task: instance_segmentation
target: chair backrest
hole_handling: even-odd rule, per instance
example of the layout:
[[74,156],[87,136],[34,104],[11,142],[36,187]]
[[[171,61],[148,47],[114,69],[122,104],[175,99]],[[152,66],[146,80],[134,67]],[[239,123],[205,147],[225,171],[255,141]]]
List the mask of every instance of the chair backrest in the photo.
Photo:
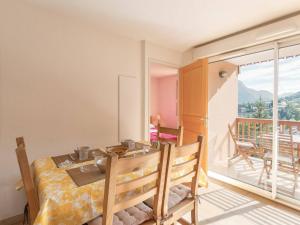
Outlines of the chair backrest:
[[279,150],[279,154],[290,157],[293,162],[294,162],[294,151],[293,136],[289,134],[282,134],[281,136],[280,134],[278,138],[279,142],[278,146]]
[[262,135],[259,139],[259,146],[263,148],[265,152],[266,151],[272,151],[273,147],[273,136],[269,134],[267,134],[269,135],[266,134]]
[[150,118],[150,123],[156,126],[160,123],[160,115],[151,115]]
[[[279,156],[282,156],[287,157],[291,160],[289,161],[293,163],[295,162],[294,155],[294,150],[293,139],[291,134],[279,134],[278,137],[278,144]],[[272,151],[273,147],[273,138],[272,134],[264,134],[260,139],[260,143],[259,141],[260,146],[264,148],[264,150],[268,151]]]
[[[106,173],[103,210],[103,225],[111,225],[113,221],[113,214],[120,211],[134,206],[154,196],[154,203],[153,210],[155,218],[161,218],[161,214],[163,195],[168,152],[169,145],[162,145],[160,150],[152,151],[146,154],[128,158],[119,158],[115,153],[109,153],[107,159]],[[129,181],[117,183],[118,177],[132,172],[137,173],[141,172],[143,175]],[[130,198],[119,198],[115,196],[123,195],[126,193],[130,194]],[[144,174],[149,167],[155,170],[149,174]],[[135,192],[139,189],[138,193]]]
[[[191,191],[192,197],[196,197],[198,193],[199,178],[199,174],[201,169],[201,160],[203,159],[204,147],[205,146],[204,141],[204,136],[198,136],[198,141],[192,144],[181,146],[176,147],[173,143],[169,149],[168,159],[168,163],[166,177],[164,196],[163,207],[162,212],[163,216],[166,216],[168,212],[169,192],[171,188],[177,185],[187,183],[191,183]],[[180,160],[184,158],[183,162]],[[180,176],[178,177],[178,173]]]
[[230,124],[228,124],[228,129],[231,137],[234,142],[235,146],[237,146],[237,137],[233,132]]
[[22,145],[25,149],[26,145],[25,147],[25,142],[23,137],[17,137],[16,140],[17,147],[21,146]]
[[[176,143],[178,147],[182,145],[183,137],[183,127],[181,126],[180,125],[178,129],[173,128],[161,127],[159,123],[157,129],[157,135],[158,141],[163,142],[169,142]],[[171,135],[176,136],[176,140],[175,140],[168,138],[161,137],[161,134]]]
[[20,170],[25,191],[29,207],[30,224],[34,224],[33,223],[38,213],[39,209],[39,202],[38,197],[37,190],[35,186],[33,178],[31,174],[30,167],[29,165],[27,155],[24,146],[23,147],[21,143],[16,150],[16,155],[17,157]]

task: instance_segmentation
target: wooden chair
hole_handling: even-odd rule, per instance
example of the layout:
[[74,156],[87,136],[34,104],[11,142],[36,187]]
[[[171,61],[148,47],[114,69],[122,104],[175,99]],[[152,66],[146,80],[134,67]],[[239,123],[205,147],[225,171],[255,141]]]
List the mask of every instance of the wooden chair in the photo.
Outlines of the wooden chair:
[[[300,171],[300,162],[298,157],[295,153],[294,148],[293,138],[292,134],[279,134],[278,139],[278,170],[289,173],[292,173],[294,177],[294,181],[293,194],[294,194],[298,184],[298,178]],[[273,144],[273,137],[271,134],[262,135],[260,139],[260,144],[266,153],[264,157],[263,156],[264,162],[264,166],[261,173],[259,180],[259,184],[261,183],[264,172],[266,172],[267,178],[270,178],[272,167],[273,158],[272,154]]]
[[[192,144],[176,147],[173,143],[169,149],[168,160],[168,165],[167,169],[165,187],[162,213],[164,217],[162,224],[168,225],[177,222],[184,224],[190,224],[185,220],[181,217],[189,212],[191,213],[191,220],[192,224],[197,225],[198,223],[198,194],[199,174],[201,169],[200,164],[202,158],[204,146],[204,139],[203,135],[198,137],[198,142]],[[183,158],[189,160],[184,162],[178,164],[178,161]],[[186,183],[191,183],[191,189],[184,185],[182,185]],[[173,178],[180,173],[181,176]]]
[[[89,222],[89,225],[94,225],[98,224],[109,225],[115,224],[122,215],[126,215],[126,213],[130,212],[131,216],[138,220],[133,224],[148,224],[146,225],[155,224],[160,224],[165,176],[167,164],[168,145],[163,145],[160,150],[153,151],[149,153],[130,158],[119,158],[115,153],[108,153],[105,186],[105,190],[103,208],[103,216]],[[117,183],[117,177],[123,174],[127,174],[133,171],[139,173],[140,170],[144,174],[145,169],[150,167],[157,168],[154,172],[126,182]],[[142,202],[151,197],[154,197],[154,206],[153,210]],[[130,218],[122,218],[123,224],[130,224]],[[119,198],[115,196],[126,194],[131,193],[128,198]],[[145,213],[149,216],[148,220],[144,221],[140,219]],[[133,194],[138,188],[140,193],[136,194]],[[133,213],[138,210],[137,214]]]
[[26,147],[25,144],[24,138],[22,137],[17,137],[16,140],[17,147],[21,146],[22,145],[24,149]]
[[238,136],[238,135],[233,133],[232,129],[230,124],[228,124],[228,129],[231,137],[234,143],[235,147],[235,152],[233,156],[229,159],[229,162],[233,162],[231,161],[239,157],[240,157],[240,159],[229,165],[232,165],[240,161],[241,160],[245,160],[245,161],[249,166],[251,169],[255,170],[254,166],[253,168],[253,163],[249,156],[251,156],[255,155],[259,157],[263,157],[264,153],[263,149],[257,146],[255,142],[255,140],[252,140],[248,138],[247,139],[239,137]]
[[17,142],[18,146],[16,150],[16,154],[18,161],[21,174],[24,187],[28,203],[29,209],[29,218],[30,224],[33,224],[36,217],[39,211],[39,201],[36,187],[35,186],[33,178],[28,161],[27,154],[26,155],[24,140],[18,144],[18,140],[22,140],[17,138]]
[[151,115],[150,118],[150,123],[154,125],[155,126],[157,126],[160,122],[160,115]]
[[[25,142],[23,137],[17,137],[16,140],[17,147],[22,146],[25,148]],[[22,190],[24,187],[22,179],[18,180],[20,181],[17,181],[15,189],[18,191]]]
[[[161,127],[159,123],[158,125],[157,132],[157,138],[159,142],[169,142],[176,143],[178,147],[182,145],[183,137],[183,127],[179,126],[179,128],[177,129],[173,128]],[[176,141],[173,139],[165,138],[161,137],[161,134],[170,135],[176,136]]]

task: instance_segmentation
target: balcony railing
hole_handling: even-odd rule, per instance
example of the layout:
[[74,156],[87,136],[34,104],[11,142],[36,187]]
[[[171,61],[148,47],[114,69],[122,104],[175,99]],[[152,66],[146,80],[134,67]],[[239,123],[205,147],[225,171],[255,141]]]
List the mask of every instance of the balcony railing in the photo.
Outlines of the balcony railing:
[[[236,148],[233,156],[230,160],[227,172],[231,176],[251,184],[270,190],[272,182],[271,179],[273,164],[273,154],[269,154],[273,152],[273,121],[270,119],[244,118],[238,117],[232,125],[231,130],[235,130],[234,140],[238,139],[239,143],[235,143]],[[296,199],[300,199],[300,192],[298,178],[300,174],[300,121],[295,121],[279,120],[277,127],[278,131],[277,146],[277,169],[278,173],[276,177],[277,190],[282,194],[289,196]],[[247,156],[247,147],[250,141],[256,145],[249,148]],[[251,151],[257,153],[253,149],[258,150],[259,154],[251,154]],[[221,171],[227,168],[217,168]],[[237,156],[241,158],[236,160]]]
[[[272,134],[273,132],[273,123],[272,119],[263,119],[251,118],[247,118],[237,117],[234,125],[235,129],[235,134],[240,138],[244,140],[246,139],[253,140],[258,140],[259,137],[265,134]],[[300,135],[300,121],[299,121],[278,120],[278,126],[279,132],[283,134]]]
[[[273,132],[273,122],[271,119],[267,119],[247,118],[238,117],[233,125],[235,130],[235,133],[238,139],[242,141],[246,141],[255,142],[259,147],[262,143],[262,136],[272,136]],[[292,140],[294,144],[294,150],[300,159],[300,121],[280,120],[279,119],[277,128],[280,136],[286,134],[292,136]]]

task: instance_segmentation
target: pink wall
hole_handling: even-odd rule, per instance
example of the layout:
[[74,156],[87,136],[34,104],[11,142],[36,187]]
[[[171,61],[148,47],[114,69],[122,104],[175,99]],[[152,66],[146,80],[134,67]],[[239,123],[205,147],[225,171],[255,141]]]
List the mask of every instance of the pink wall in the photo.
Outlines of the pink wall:
[[173,76],[159,77],[151,77],[151,115],[155,115],[159,114],[161,118],[161,125],[172,128],[176,128],[178,120],[176,110],[177,112],[177,85],[178,75],[171,75]]

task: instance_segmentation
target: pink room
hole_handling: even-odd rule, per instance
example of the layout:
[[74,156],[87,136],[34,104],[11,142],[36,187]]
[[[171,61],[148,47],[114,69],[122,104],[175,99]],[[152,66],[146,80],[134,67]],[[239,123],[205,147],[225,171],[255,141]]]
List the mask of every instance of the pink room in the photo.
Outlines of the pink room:
[[[151,63],[150,68],[150,114],[150,137],[151,141],[157,141],[157,131],[158,125],[168,128],[177,129],[179,123],[178,118],[178,69],[170,66],[157,63]],[[171,134],[160,134],[163,135],[169,135],[169,138],[173,138]]]

